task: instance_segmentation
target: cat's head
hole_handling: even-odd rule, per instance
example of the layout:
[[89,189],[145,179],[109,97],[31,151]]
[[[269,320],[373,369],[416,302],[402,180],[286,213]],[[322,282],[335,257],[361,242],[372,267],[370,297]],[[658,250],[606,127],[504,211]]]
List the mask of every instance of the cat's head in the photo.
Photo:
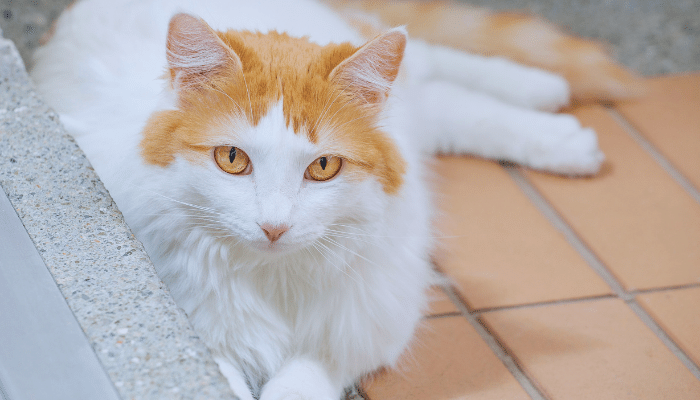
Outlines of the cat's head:
[[323,46],[275,32],[265,34],[239,31],[215,32],[204,21],[186,14],[177,14],[171,21],[167,39],[168,81],[176,99],[174,108],[153,113],[146,126],[141,144],[141,154],[146,163],[169,169],[177,178],[178,191],[188,203],[202,208],[190,210],[202,224],[266,253],[284,253],[304,248],[329,232],[345,232],[354,221],[370,222],[378,219],[391,198],[400,192],[405,170],[405,161],[395,143],[380,127],[383,110],[392,84],[398,73],[406,42],[404,29],[391,30],[358,48],[346,43]]

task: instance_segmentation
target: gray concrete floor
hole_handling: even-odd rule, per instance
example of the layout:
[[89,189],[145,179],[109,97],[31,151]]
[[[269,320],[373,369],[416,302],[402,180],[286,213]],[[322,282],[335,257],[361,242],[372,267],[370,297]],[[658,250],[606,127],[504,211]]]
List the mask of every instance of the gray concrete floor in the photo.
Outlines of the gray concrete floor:
[[0,20],[0,28],[2,28],[4,37],[10,39],[15,43],[26,66],[30,68],[32,64],[31,57],[34,51],[39,45],[40,39],[49,29],[54,20],[58,17],[64,8],[75,0],[0,0],[0,12],[2,16]]
[[[539,15],[564,27],[575,34],[599,39],[609,44],[612,54],[625,65],[645,75],[655,75],[700,70],[700,0],[497,0],[468,0],[469,3],[497,10],[513,10]],[[40,39],[63,9],[75,0],[0,0],[0,25],[6,37],[14,41],[26,65],[30,69],[32,52],[39,46]]]
[[655,75],[700,70],[700,0],[497,0],[468,0],[468,3],[486,7],[495,10],[517,10],[541,16],[566,28],[571,32],[581,36],[595,38],[607,43],[613,55],[625,65],[645,75]]

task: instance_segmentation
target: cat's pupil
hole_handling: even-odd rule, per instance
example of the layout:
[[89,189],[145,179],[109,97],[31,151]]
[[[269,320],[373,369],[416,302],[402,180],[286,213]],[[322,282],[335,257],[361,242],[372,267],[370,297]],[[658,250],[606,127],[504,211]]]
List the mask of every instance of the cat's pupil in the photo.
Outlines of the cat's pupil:
[[234,163],[233,162],[236,156],[236,148],[232,146],[229,155],[229,159],[230,163]]
[[319,163],[322,169],[325,170],[327,164],[327,160],[326,157],[322,157],[319,159]]

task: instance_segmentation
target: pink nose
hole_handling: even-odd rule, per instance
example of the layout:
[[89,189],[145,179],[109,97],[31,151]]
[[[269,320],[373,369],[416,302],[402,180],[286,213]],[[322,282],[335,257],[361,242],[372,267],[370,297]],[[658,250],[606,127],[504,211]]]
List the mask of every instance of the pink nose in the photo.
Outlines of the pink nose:
[[264,232],[266,236],[270,241],[270,242],[274,242],[278,240],[289,228],[288,226],[282,225],[274,227],[269,224],[264,224],[260,227]]

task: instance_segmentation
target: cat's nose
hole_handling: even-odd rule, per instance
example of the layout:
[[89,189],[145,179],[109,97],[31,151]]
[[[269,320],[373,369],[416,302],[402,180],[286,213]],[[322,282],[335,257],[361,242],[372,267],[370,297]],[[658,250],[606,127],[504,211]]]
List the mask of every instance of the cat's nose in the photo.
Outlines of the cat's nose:
[[285,232],[289,230],[289,227],[286,225],[273,226],[269,224],[264,224],[260,226],[264,232],[266,236],[270,241],[270,242],[274,242],[278,240]]

